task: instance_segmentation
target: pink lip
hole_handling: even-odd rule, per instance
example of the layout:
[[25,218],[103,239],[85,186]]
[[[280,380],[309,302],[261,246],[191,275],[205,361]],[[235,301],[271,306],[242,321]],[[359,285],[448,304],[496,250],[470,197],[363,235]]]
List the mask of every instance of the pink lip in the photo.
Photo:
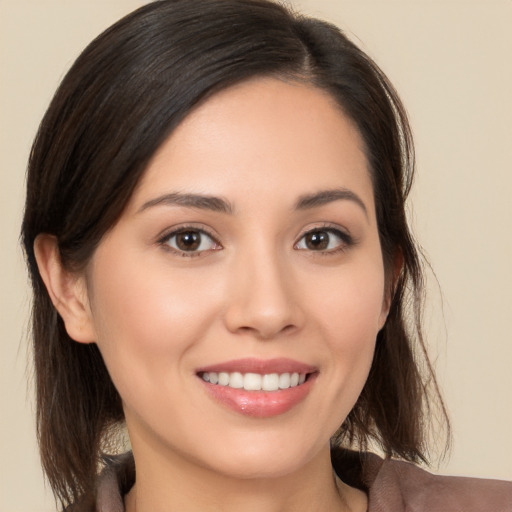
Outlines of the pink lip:
[[[318,373],[315,367],[289,359],[284,358],[268,360],[261,360],[249,358],[231,361],[201,368],[197,372],[200,381],[209,395],[216,401],[234,411],[247,416],[258,418],[268,418],[282,414],[291,410],[306,398],[313,386]],[[256,373],[262,374],[277,373],[308,373],[308,378],[303,384],[283,390],[271,391],[247,391],[243,389],[236,389],[206,382],[200,377],[203,372],[222,372]]]
[[211,372],[226,372],[255,373],[259,374],[282,373],[312,373],[316,371],[316,367],[287,358],[277,358],[266,360],[251,358],[245,358],[243,359],[233,360],[220,363],[205,367],[198,368],[196,373]]

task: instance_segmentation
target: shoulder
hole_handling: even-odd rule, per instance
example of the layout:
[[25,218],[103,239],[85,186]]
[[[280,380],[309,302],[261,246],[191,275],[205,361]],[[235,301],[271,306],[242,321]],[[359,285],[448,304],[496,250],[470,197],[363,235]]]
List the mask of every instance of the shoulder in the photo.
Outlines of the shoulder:
[[131,488],[135,481],[135,466],[132,451],[119,455],[102,457],[104,466],[97,480],[95,488],[91,492],[85,493],[79,501],[66,508],[65,512],[124,512],[124,496]]
[[372,503],[389,503],[388,508],[376,507],[374,512],[388,510],[452,512],[512,512],[512,482],[461,477],[434,475],[410,463],[388,460],[383,462],[369,491],[370,503],[370,512],[373,512]]
[[348,477],[352,479],[352,483],[365,488],[369,497],[369,512],[512,512],[512,482],[506,481],[435,475],[410,463],[392,460],[384,460],[372,454],[367,454],[359,457],[359,483],[354,473]]

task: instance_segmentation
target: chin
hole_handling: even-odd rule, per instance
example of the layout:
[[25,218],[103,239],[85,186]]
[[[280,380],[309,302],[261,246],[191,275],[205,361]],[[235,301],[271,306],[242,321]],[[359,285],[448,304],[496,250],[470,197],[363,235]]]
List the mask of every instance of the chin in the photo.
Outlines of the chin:
[[329,454],[329,439],[308,445],[304,440],[294,439],[287,432],[280,436],[259,433],[253,436],[247,436],[244,443],[243,436],[234,436],[230,439],[236,439],[236,443],[217,444],[217,449],[209,451],[209,459],[207,466],[217,473],[234,478],[243,479],[268,479],[284,477],[295,473],[305,466],[313,459],[323,453]]

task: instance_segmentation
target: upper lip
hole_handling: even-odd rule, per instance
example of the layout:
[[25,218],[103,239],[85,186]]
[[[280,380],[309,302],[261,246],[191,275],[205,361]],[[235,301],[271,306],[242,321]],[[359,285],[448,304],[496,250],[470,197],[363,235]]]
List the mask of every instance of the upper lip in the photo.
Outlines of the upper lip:
[[264,374],[281,373],[311,373],[317,371],[315,367],[311,365],[287,358],[260,359],[256,358],[242,358],[244,359],[231,360],[203,367],[197,369],[197,373],[220,372],[232,372]]

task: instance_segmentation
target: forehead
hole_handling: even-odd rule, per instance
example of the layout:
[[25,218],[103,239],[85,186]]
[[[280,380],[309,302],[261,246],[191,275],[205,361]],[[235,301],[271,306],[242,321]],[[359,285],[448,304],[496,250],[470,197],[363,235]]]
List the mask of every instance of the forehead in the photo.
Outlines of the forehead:
[[134,208],[153,194],[165,192],[197,192],[236,198],[237,194],[244,193],[267,200],[275,198],[295,195],[338,186],[353,189],[369,203],[373,204],[373,193],[362,139],[353,122],[346,116],[333,98],[326,92],[313,86],[271,78],[258,78],[235,85],[214,95],[191,112],[173,132],[152,158],[133,197]]

